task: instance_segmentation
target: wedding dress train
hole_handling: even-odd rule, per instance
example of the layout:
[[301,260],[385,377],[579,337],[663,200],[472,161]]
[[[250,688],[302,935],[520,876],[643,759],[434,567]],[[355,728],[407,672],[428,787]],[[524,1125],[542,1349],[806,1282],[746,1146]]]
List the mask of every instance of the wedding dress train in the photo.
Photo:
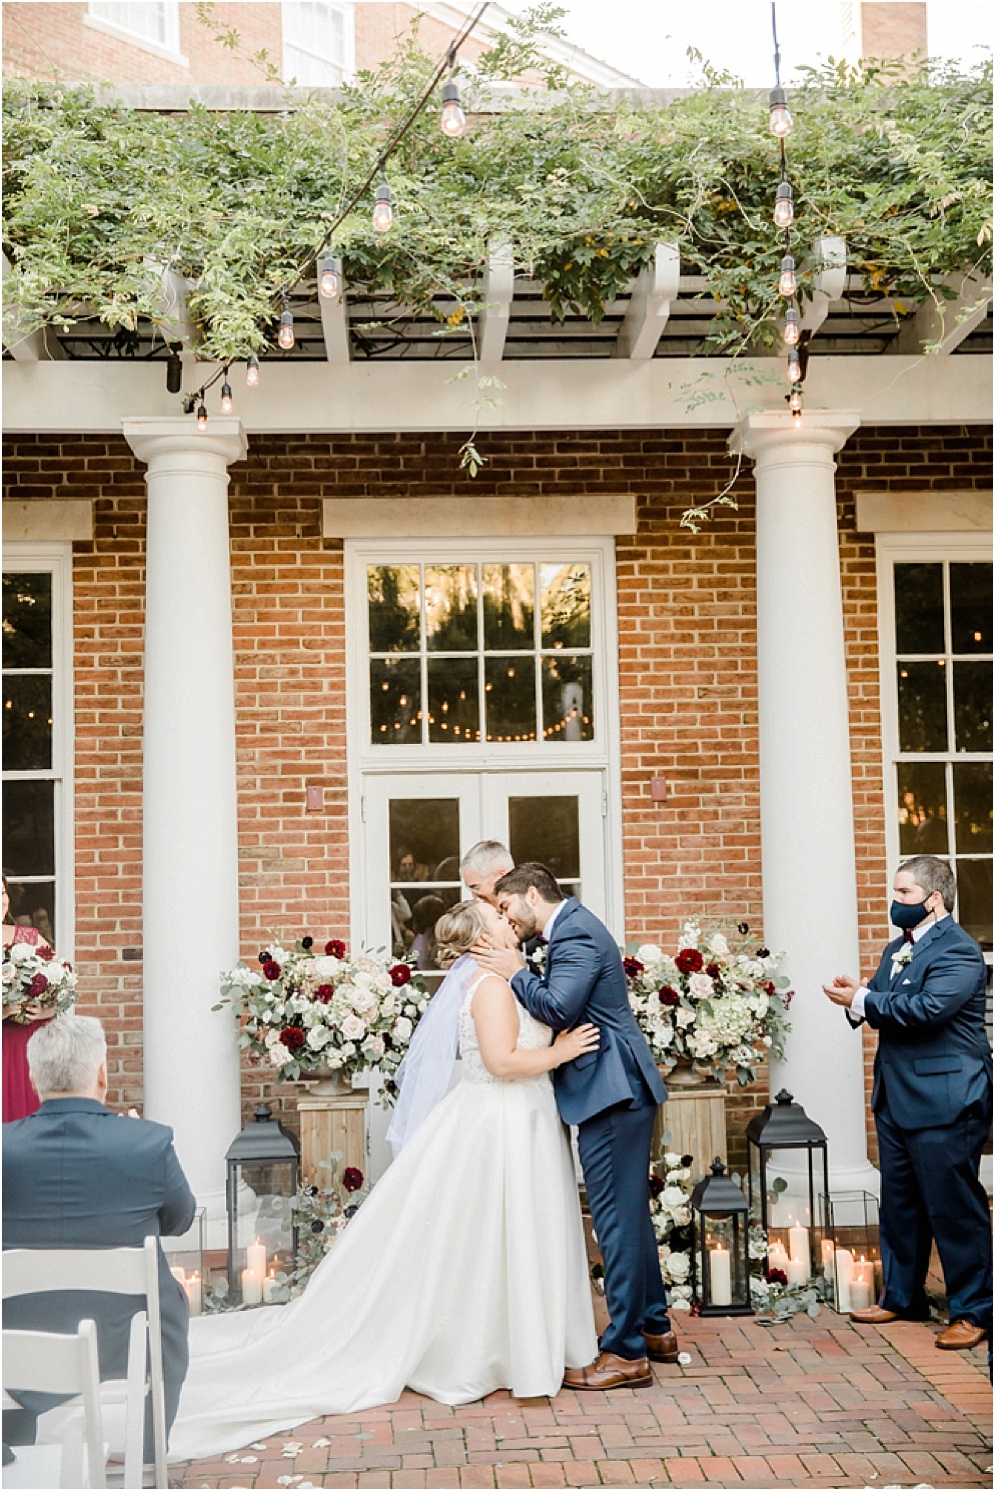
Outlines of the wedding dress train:
[[[192,1320],[191,1360],[170,1442],[171,1459],[208,1457],[322,1415],[350,1413],[396,1400],[405,1386],[448,1405],[472,1401],[503,1387],[520,1397],[550,1396],[559,1391],[565,1367],[587,1365],[598,1352],[573,1160],[548,1075],[499,1082],[483,1067],[470,1008],[478,977],[463,1002],[459,1019],[463,1078],[417,1130],[315,1272],[303,1295],[291,1304]],[[538,1049],[550,1044],[551,1032],[519,1006],[519,1048]]]

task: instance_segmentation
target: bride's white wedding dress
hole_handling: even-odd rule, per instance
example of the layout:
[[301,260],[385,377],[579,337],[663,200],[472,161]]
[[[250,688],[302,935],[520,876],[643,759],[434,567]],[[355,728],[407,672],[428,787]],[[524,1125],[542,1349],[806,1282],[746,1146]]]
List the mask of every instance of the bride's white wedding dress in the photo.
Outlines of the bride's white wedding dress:
[[[190,1332],[191,1362],[170,1440],[170,1458],[208,1457],[318,1416],[347,1413],[395,1401],[406,1386],[445,1404],[468,1403],[502,1387],[521,1397],[553,1396],[560,1388],[565,1367],[587,1365],[598,1353],[574,1165],[566,1131],[558,1115],[550,1075],[496,1081],[483,1066],[470,1007],[480,976],[470,986],[458,1017],[463,1080],[437,1105],[385,1174],[312,1277],[304,1294],[290,1305],[193,1319]],[[547,1047],[553,1033],[519,1006],[519,1050]]]

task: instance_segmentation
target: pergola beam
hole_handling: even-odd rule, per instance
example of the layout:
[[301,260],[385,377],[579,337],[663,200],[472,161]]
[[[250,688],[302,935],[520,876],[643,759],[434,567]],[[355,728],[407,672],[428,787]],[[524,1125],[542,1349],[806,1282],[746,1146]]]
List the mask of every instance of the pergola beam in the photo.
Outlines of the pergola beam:
[[956,297],[949,300],[938,297],[922,306],[906,321],[888,348],[889,355],[918,355],[927,350],[933,353],[949,354],[985,319],[992,301],[992,282],[965,272],[948,282]]
[[801,330],[815,334],[826,320],[831,302],[841,300],[846,286],[847,264],[847,245],[844,238],[834,235],[827,235],[817,240],[813,246],[813,260],[822,266],[815,279],[813,295],[810,300],[804,302],[799,324]]
[[502,360],[509,327],[510,310],[514,292],[514,257],[510,245],[496,243],[490,249],[483,288],[483,307],[479,314],[477,327],[478,357],[481,365],[492,366]]
[[335,364],[349,363],[351,356],[351,350],[349,334],[347,298],[347,289],[343,278],[338,295],[327,297],[319,294],[318,298],[327,362]]
[[669,317],[671,304],[678,296],[680,280],[680,251],[674,244],[658,244],[653,261],[644,268],[637,277],[613,352],[613,357],[640,360],[652,358]]

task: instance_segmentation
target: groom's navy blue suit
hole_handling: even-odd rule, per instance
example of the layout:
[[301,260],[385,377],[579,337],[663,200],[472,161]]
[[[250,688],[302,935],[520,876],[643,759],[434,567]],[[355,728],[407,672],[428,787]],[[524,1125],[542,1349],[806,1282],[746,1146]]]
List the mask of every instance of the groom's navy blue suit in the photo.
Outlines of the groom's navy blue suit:
[[601,1341],[601,1349],[631,1360],[646,1356],[644,1330],[657,1335],[671,1330],[649,1209],[648,1175],[653,1127],[658,1104],[666,1098],[666,1089],[630,1008],[625,976],[617,946],[605,926],[574,898],[567,898],[554,923],[541,978],[527,968],[516,973],[511,982],[518,1000],[536,1017],[558,1032],[589,1021],[600,1028],[600,1048],[558,1068],[553,1076],[557,1102],[563,1121],[578,1125],[578,1145],[592,1218],[604,1261],[606,1296],[611,1322]]
[[928,1268],[931,1237],[935,1238],[944,1275],[951,1320],[968,1320],[990,1332],[992,1319],[992,1252],[987,1198],[979,1177],[980,1155],[990,1127],[992,1098],[992,1057],[985,1029],[986,968],[979,945],[948,915],[915,942],[909,963],[896,967],[892,959],[904,949],[901,936],[887,946],[865,996],[864,1017],[878,1033],[872,1101],[878,1135],[882,1181],[881,1245],[884,1280],[883,1306],[904,1315],[925,1316],[928,1309],[924,1288]]

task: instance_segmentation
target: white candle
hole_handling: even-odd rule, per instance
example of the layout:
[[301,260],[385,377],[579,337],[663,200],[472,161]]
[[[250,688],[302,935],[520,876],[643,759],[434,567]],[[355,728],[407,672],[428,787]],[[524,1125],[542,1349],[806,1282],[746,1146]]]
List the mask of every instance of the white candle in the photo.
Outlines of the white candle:
[[810,1280],[810,1271],[808,1262],[802,1259],[788,1258],[785,1267],[789,1286],[794,1287],[803,1285]]
[[200,1316],[202,1309],[202,1281],[199,1273],[195,1271],[186,1279],[185,1287],[189,1303],[189,1312],[191,1317]]
[[824,1271],[828,1271],[832,1268],[834,1257],[834,1243],[830,1240],[823,1240],[821,1244],[821,1251],[822,1263]]
[[280,1287],[276,1279],[272,1270],[269,1274],[263,1281],[262,1286],[263,1302],[268,1305],[274,1303],[274,1297]]
[[170,1271],[172,1275],[180,1285],[181,1287],[186,1288],[186,1277],[184,1268],[181,1266],[171,1266]]
[[731,1275],[731,1261],[729,1252],[719,1244],[709,1252],[709,1284],[710,1304],[718,1306],[729,1306],[732,1302]]
[[858,1263],[854,1263],[850,1285],[851,1310],[866,1309],[872,1304],[873,1284],[873,1275],[872,1266],[862,1258]]
[[780,1269],[786,1273],[789,1260],[787,1252],[780,1240],[776,1239],[769,1246],[767,1269]]
[[806,1271],[804,1276],[806,1280],[810,1277],[811,1259],[809,1229],[801,1224],[790,1225],[789,1234],[789,1246],[790,1256],[793,1261],[803,1263]]
[[257,1237],[254,1243],[246,1248],[246,1268],[257,1274],[260,1281],[266,1276],[267,1268],[267,1253],[266,1246]]
[[242,1301],[247,1305],[259,1305],[262,1301],[262,1276],[249,1267],[241,1273],[241,1283]]
[[835,1252],[835,1272],[837,1289],[838,1309],[840,1313],[849,1313],[852,1307],[850,1286],[853,1273],[853,1256],[849,1250],[842,1248],[837,1248]]

